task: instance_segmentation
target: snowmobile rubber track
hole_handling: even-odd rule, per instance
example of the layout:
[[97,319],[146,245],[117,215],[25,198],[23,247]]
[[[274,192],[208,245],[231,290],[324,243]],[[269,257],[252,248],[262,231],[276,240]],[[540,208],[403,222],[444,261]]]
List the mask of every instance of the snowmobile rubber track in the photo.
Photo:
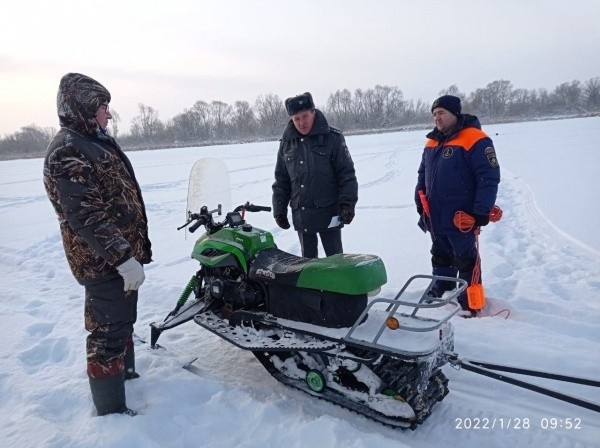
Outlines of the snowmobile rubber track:
[[309,389],[305,381],[288,377],[276,369],[271,362],[269,354],[254,352],[255,356],[272,376],[280,382],[286,385],[302,391],[310,395],[334,404],[376,421],[390,426],[395,428],[406,429],[415,429],[417,422],[399,418],[393,418],[375,411],[368,407],[346,398],[342,395],[326,388],[323,392],[315,392]]
[[[210,311],[194,315],[194,322],[240,348],[252,351],[261,363],[273,377],[282,383],[360,414],[387,425],[404,429],[413,429],[431,414],[433,406],[448,394],[448,380],[442,372],[441,367],[445,362],[443,357],[420,357],[407,360],[398,354],[388,353],[384,350],[372,351],[326,339],[317,339],[321,335],[295,330],[290,331],[276,322],[262,319],[262,314],[243,313],[248,322],[255,322],[264,328],[260,331],[277,330],[277,338],[268,337],[256,333],[256,329],[230,325],[229,321],[220,318]],[[271,357],[285,355],[291,357],[300,352],[309,353],[317,353],[326,357],[337,357],[328,350],[343,348],[345,345],[352,356],[343,356],[348,359],[353,359],[366,365],[387,387],[398,393],[411,407],[415,415],[414,419],[387,416],[338,392],[328,388],[321,392],[315,392],[309,389],[304,380],[288,377],[277,369],[271,361]]]
[[[448,393],[448,380],[439,367],[428,376],[427,366],[420,363],[408,363],[398,359],[390,359],[385,364],[373,365],[369,366],[389,387],[397,391],[411,406],[415,412],[417,421],[421,423],[431,414],[433,405],[444,398]],[[428,378],[427,382],[422,386],[423,392],[419,393],[419,389],[414,386],[419,383],[419,377],[424,378]]]
[[[386,362],[367,366],[390,388],[395,390],[412,408],[416,416],[414,420],[387,416],[355,401],[348,399],[341,394],[328,388],[321,392],[315,392],[309,389],[304,380],[289,377],[279,371],[271,361],[271,357],[282,353],[254,352],[255,356],[273,377],[284,384],[288,385],[316,397],[326,400],[377,421],[393,427],[405,429],[414,429],[430,415],[434,404],[443,399],[448,393],[448,380],[438,367],[430,377],[426,377],[423,393],[419,393],[414,385],[423,374],[425,367],[422,363],[411,363],[398,359],[385,358]],[[288,352],[291,357],[296,352]],[[320,353],[327,356],[327,353]]]

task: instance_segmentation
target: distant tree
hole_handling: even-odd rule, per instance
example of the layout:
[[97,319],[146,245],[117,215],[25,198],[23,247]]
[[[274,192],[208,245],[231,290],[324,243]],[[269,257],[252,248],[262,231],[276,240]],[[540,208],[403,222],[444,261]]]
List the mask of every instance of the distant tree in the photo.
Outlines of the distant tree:
[[526,89],[515,89],[513,92],[510,103],[508,107],[508,116],[526,116],[533,113],[534,109],[534,104],[532,100],[532,96],[531,92]]
[[365,129],[368,125],[367,101],[365,97],[365,92],[361,89],[356,89],[354,93],[353,110],[353,114],[355,122],[356,129]]
[[215,136],[218,138],[225,138],[228,133],[228,129],[229,121],[232,111],[231,107],[228,104],[221,101],[212,101],[210,107],[210,113],[211,121]]
[[110,122],[109,131],[113,138],[117,139],[118,137],[119,128],[118,125],[120,121],[121,121],[120,116],[116,110],[117,109],[110,108],[110,113],[112,117],[112,119]]
[[564,111],[573,111],[579,109],[582,93],[581,85],[580,81],[575,80],[575,81],[563,83],[556,87],[553,93],[557,98],[560,108]]
[[288,122],[289,118],[287,114],[283,103],[279,96],[271,93],[269,93],[264,96],[261,95],[256,99],[254,108],[263,134],[268,137],[272,137],[276,136],[282,132],[285,124]]
[[430,104],[426,103],[419,99],[418,101],[411,100],[405,103],[404,111],[402,119],[402,122],[408,124],[425,123],[431,121]]
[[202,138],[197,128],[197,120],[193,111],[189,110],[184,110],[184,112],[173,117],[171,124],[171,132],[175,140],[179,141],[190,142]]
[[467,96],[462,92],[461,92],[455,84],[453,84],[447,88],[442,90],[438,93],[439,96],[448,95],[459,97],[462,101],[466,100]]
[[196,124],[195,129],[196,135],[200,138],[205,139],[209,139],[211,136],[210,106],[207,102],[200,100],[195,102],[191,109]]
[[363,92],[362,101],[364,109],[364,124],[367,129],[375,129],[379,128],[383,113],[381,101],[379,102],[374,89],[368,89]]
[[246,101],[236,101],[234,104],[231,117],[231,125],[236,136],[243,137],[247,137],[254,134],[256,132],[257,124],[256,118],[250,104]]
[[403,93],[399,88],[394,86],[376,85],[373,93],[375,110],[373,117],[375,120],[377,127],[384,128],[398,125],[404,109]]
[[535,91],[534,95],[535,97],[535,107],[538,112],[538,114],[545,115],[551,114],[553,111],[555,101],[552,95],[544,88],[540,88]]
[[56,128],[42,128],[34,124],[22,127],[19,131],[6,136],[0,142],[0,154],[14,156],[24,156],[41,154],[45,152],[51,140],[56,133]]
[[483,89],[478,89],[469,96],[469,104],[474,111],[490,117],[500,117],[505,116],[508,110],[508,105],[512,95],[512,85],[510,81],[502,80],[498,80],[490,83]]
[[158,141],[161,133],[164,131],[164,126],[158,117],[158,112],[150,106],[146,106],[140,102],[138,105],[139,111],[139,115],[133,118],[130,132],[135,139],[141,142],[148,142],[153,143]]
[[325,110],[329,121],[336,126],[344,129],[348,129],[354,124],[355,120],[352,108],[352,93],[347,89],[339,90],[329,96]]
[[583,90],[584,104],[589,108],[593,110],[600,110],[600,77],[596,77],[588,80],[585,84]]

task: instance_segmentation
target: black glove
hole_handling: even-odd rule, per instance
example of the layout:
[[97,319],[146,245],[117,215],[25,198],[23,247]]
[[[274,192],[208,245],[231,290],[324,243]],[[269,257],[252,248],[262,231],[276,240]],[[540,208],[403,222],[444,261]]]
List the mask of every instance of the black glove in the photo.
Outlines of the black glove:
[[345,224],[350,224],[354,218],[355,216],[355,210],[353,206],[348,204],[342,204],[341,206],[340,215],[341,221]]
[[479,227],[487,225],[489,222],[489,215],[480,215],[474,214],[473,216],[475,220],[475,226],[477,226]]
[[290,228],[290,224],[286,215],[280,214],[274,216],[274,218],[278,226],[283,229],[288,229]]
[[423,204],[416,204],[416,208],[419,215],[421,216],[423,214],[424,210],[423,206],[421,205]]

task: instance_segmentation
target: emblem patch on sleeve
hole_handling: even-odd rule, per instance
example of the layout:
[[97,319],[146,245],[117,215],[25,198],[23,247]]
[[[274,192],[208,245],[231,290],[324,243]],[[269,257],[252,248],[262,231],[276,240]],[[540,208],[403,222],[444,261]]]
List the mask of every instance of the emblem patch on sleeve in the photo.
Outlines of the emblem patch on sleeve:
[[485,154],[489,162],[492,167],[498,167],[499,165],[496,155],[495,150],[493,147],[487,147],[484,151]]

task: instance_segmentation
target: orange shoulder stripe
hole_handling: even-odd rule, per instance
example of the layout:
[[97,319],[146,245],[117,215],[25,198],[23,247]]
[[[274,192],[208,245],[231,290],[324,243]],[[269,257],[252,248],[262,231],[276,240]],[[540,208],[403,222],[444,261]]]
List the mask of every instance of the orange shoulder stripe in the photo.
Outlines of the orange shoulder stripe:
[[484,138],[489,137],[481,130],[473,127],[469,127],[462,130],[458,135],[458,136],[447,142],[446,142],[445,146],[459,146],[463,147],[467,152],[480,140]]
[[[469,151],[475,144],[475,143],[484,138],[489,137],[481,130],[473,127],[469,127],[462,130],[458,135],[458,136],[446,142],[443,146],[460,146]],[[433,139],[428,139],[425,145],[425,148],[432,148],[438,146],[438,142]]]

